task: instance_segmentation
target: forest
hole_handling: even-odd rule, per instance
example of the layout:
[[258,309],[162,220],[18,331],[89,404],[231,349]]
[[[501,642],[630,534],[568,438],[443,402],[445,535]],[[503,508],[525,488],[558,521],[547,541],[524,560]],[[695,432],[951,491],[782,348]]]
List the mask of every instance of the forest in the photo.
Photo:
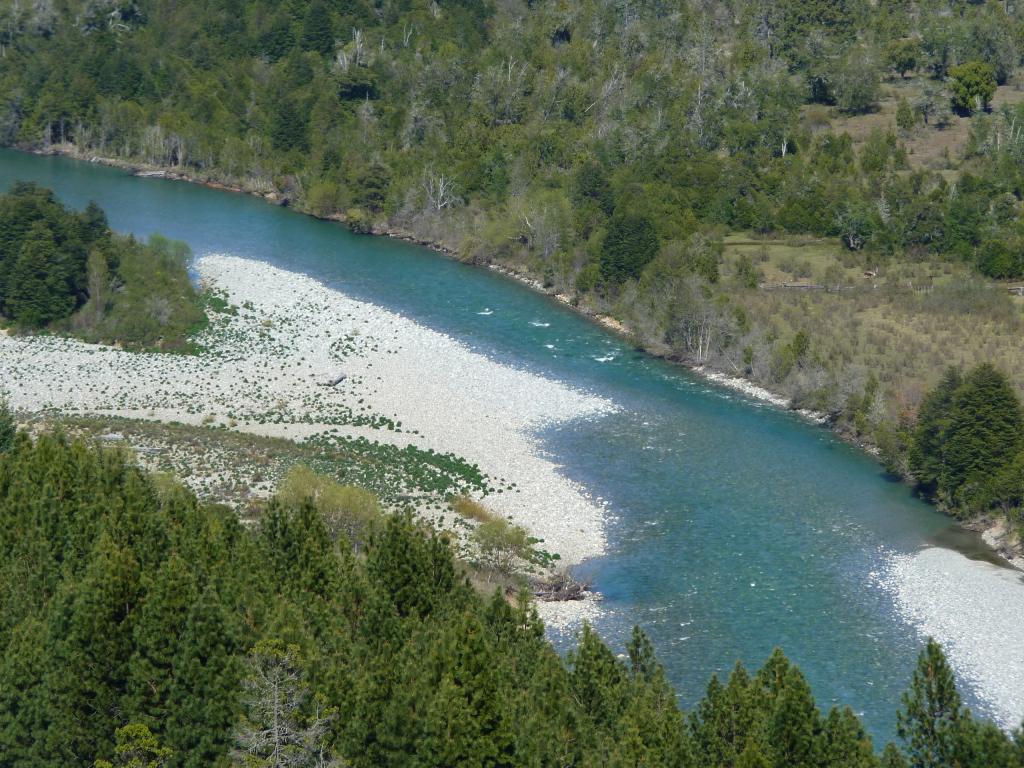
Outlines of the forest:
[[380,518],[371,528],[327,525],[314,497],[292,493],[268,502],[255,525],[247,526],[227,507],[202,503],[168,476],[145,474],[123,450],[71,441],[60,434],[16,432],[10,411],[0,405],[0,737],[5,766],[134,766],[627,766],[822,768],[1013,768],[1024,765],[1024,740],[970,714],[958,695],[951,670],[938,644],[928,642],[894,716],[901,743],[877,749],[852,710],[837,705],[822,713],[799,669],[777,649],[754,674],[739,665],[725,679],[711,678],[704,698],[689,712],[682,711],[646,636],[638,627],[621,655],[585,626],[575,649],[562,658],[553,650],[529,601],[474,590],[444,537],[401,514]]
[[91,202],[82,213],[71,212],[59,202],[51,191],[32,184],[18,183],[6,194],[0,194],[0,321],[6,320],[15,330],[25,332],[49,329],[73,334],[89,341],[115,342],[135,348],[187,349],[190,343],[188,337],[206,321],[201,299],[186,271],[190,253],[186,245],[155,235],[146,243],[112,233],[103,210]]

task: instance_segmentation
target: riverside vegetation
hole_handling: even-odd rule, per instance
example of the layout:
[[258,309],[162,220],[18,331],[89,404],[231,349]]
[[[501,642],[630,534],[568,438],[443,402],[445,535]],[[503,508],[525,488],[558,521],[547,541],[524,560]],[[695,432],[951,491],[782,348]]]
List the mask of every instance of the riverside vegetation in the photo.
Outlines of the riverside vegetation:
[[190,254],[187,246],[154,234],[146,244],[112,233],[102,210],[92,203],[80,214],[66,210],[49,190],[21,182],[0,198],[0,321],[5,319],[18,331],[60,330],[90,341],[116,342],[135,348],[187,349],[189,335],[206,324],[201,299],[188,277],[187,264]]
[[1018,394],[1024,385],[1020,304],[992,281],[1023,278],[1021,201],[1024,106],[1018,88],[1024,10],[998,2],[829,0],[725,3],[491,2],[193,2],[172,5],[124,0],[28,4],[0,2],[0,142],[159,168],[272,196],[316,215],[342,219],[358,231],[392,232],[439,244],[471,261],[498,263],[527,274],[589,311],[614,314],[648,350],[752,379],[803,407],[825,412],[840,430],[860,441],[879,443],[911,421],[951,361],[965,368],[992,362],[1008,372]]
[[295,476],[249,528],[223,506],[203,504],[179,485],[145,474],[117,450],[92,447],[52,434],[15,433],[10,413],[0,407],[0,584],[6,597],[0,607],[0,744],[7,765],[138,766],[485,766],[586,765],[844,767],[1007,768],[1024,765],[1024,740],[974,718],[962,704],[941,649],[932,642],[924,649],[896,717],[903,747],[888,744],[879,756],[853,711],[837,706],[821,714],[801,673],[777,650],[754,675],[737,666],[724,682],[712,677],[705,698],[689,713],[681,712],[646,636],[636,628],[624,655],[616,656],[587,626],[565,660],[544,639],[543,627],[525,597],[513,602],[473,590],[444,538],[401,515],[379,518],[370,493],[314,494],[310,477]]

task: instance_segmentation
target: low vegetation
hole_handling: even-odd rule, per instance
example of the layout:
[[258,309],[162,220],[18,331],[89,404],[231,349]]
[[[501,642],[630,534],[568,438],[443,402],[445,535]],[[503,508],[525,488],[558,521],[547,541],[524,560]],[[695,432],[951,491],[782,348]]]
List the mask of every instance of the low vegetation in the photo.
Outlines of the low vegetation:
[[382,518],[357,551],[343,529],[333,533],[317,507],[351,510],[352,493],[297,471],[255,526],[245,527],[224,506],[202,504],[176,483],[156,482],[116,452],[44,434],[33,441],[22,433],[0,452],[0,588],[7,597],[0,605],[0,750],[10,764],[87,766],[348,765],[637,765],[709,768],[725,765],[848,768],[1021,767],[1024,744],[971,715],[961,702],[940,647],[928,644],[896,716],[903,747],[888,744],[880,757],[853,711],[839,706],[822,715],[801,672],[777,650],[753,676],[738,665],[726,682],[712,677],[705,698],[688,714],[681,711],[648,640],[639,628],[619,658],[587,626],[565,660],[554,651],[528,601],[482,596],[468,585],[444,540],[401,514]]

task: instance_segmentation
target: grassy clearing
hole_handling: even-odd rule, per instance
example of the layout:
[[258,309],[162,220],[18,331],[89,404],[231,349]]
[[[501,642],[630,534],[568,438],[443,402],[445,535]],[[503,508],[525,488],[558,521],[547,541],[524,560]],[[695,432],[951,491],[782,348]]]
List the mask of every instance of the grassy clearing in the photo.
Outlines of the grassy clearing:
[[723,265],[723,276],[727,278],[736,275],[738,260],[744,256],[750,258],[760,273],[760,282],[770,285],[780,283],[813,284],[856,282],[864,277],[860,257],[847,251],[835,239],[794,236],[782,239],[763,237],[748,233],[735,233],[724,238]]
[[[820,290],[752,290],[733,297],[756,323],[770,329],[779,338],[789,338],[801,331],[808,334],[812,359],[825,371],[847,371],[847,379],[833,395],[840,401],[862,390],[870,372],[878,378],[883,406],[890,414],[915,411],[925,390],[934,385],[948,365],[959,365],[968,368],[982,362],[995,361],[1008,373],[1024,395],[1024,350],[1019,341],[1024,325],[1021,299],[1010,297],[1004,286],[973,277],[966,268],[946,263],[901,264],[879,274],[878,278],[853,280],[849,289],[837,293]],[[817,270],[834,267],[825,256],[813,263]]]
[[[905,132],[898,131],[896,120],[897,109],[901,99],[905,99],[912,105],[921,98],[927,84],[934,88],[934,83],[923,77],[893,78],[882,85],[882,95],[874,112],[860,115],[845,115],[833,107],[810,105],[803,107],[804,122],[814,131],[829,129],[838,134],[847,133],[852,137],[855,151],[860,151],[873,131],[894,132],[899,136],[907,151],[907,160],[912,170],[934,170],[947,175],[947,180],[955,179],[958,171],[952,166],[961,159],[970,134],[971,118],[949,113],[945,123],[925,125],[920,121],[912,130]],[[991,103],[992,111],[1006,105],[1014,105],[1024,101],[1024,82],[1019,77],[1012,82],[998,87]]]

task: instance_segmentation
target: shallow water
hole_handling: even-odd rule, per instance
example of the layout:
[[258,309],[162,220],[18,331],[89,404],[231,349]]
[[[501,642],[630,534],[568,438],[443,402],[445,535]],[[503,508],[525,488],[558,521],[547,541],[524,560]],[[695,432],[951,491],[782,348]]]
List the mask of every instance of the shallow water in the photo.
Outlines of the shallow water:
[[[892,738],[899,695],[908,682],[920,640],[873,578],[891,553],[909,553],[928,543],[950,544],[951,522],[911,496],[904,486],[887,480],[875,463],[814,425],[708,384],[635,350],[555,302],[488,271],[462,265],[424,249],[388,239],[354,236],[338,225],[317,221],[247,196],[158,179],[139,179],[111,168],[0,150],[0,188],[20,178],[53,187],[65,202],[80,207],[92,198],[106,209],[113,228],[145,237],[155,231],[188,242],[196,254],[220,252],[258,259],[310,275],[353,296],[380,304],[457,338],[489,357],[548,375],[615,400],[623,411],[608,417],[553,428],[542,435],[542,445],[570,476],[608,503],[610,554],[580,567],[605,597],[598,629],[614,644],[622,644],[634,622],[648,630],[686,706],[698,700],[712,672],[728,672],[737,658],[756,667],[777,644],[804,670],[823,709],[837,701],[854,707],[878,740]],[[972,547],[970,540],[955,539],[953,547]]]

